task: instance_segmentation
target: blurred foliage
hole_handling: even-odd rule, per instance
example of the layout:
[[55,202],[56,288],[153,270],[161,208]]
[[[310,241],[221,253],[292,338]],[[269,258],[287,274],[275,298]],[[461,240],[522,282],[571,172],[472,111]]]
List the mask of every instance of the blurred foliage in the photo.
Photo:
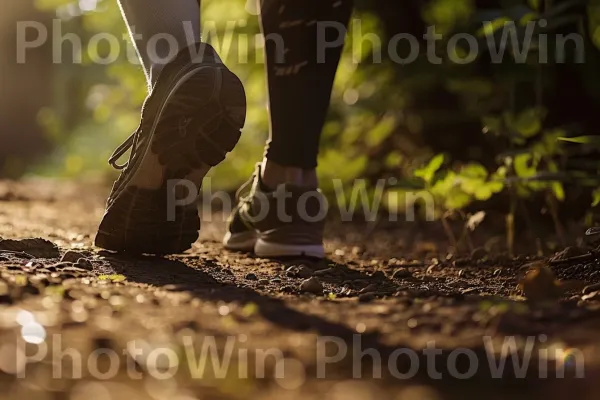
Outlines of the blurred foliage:
[[[62,19],[63,33],[76,32],[87,47],[83,48],[81,65],[63,62],[56,70],[57,97],[54,107],[42,110],[39,117],[51,138],[57,143],[56,150],[49,161],[39,168],[44,174],[74,176],[92,172],[107,174],[111,177],[116,174],[106,163],[113,149],[136,128],[139,122],[139,109],[147,93],[147,86],[141,66],[131,62],[135,51],[125,34],[126,30],[116,1],[101,0],[96,3],[93,11],[83,12],[79,6],[87,3],[67,0],[36,0],[40,8],[56,12],[58,17]],[[216,182],[224,182],[222,187],[213,185],[213,189],[231,189],[247,178],[260,156],[268,128],[262,52],[256,49],[255,37],[259,30],[257,18],[248,15],[244,8],[245,2],[241,0],[228,1],[205,1],[202,10],[203,19],[208,22],[204,28],[204,37],[215,46],[230,68],[234,70],[245,83],[249,96],[248,122],[239,147],[217,171]],[[108,65],[100,65],[90,60],[90,53],[93,57],[97,47],[98,57],[107,57],[109,49],[99,46],[89,46],[91,36],[106,32],[117,38],[122,38],[118,60]],[[72,93],[65,93],[64,88],[71,86],[74,79],[80,88],[75,98],[63,99],[59,98]],[[240,37],[248,38],[248,46],[240,44]],[[227,21],[238,22],[233,30]],[[72,103],[82,104],[82,107],[69,107]],[[247,20],[246,26],[240,25],[239,20]],[[62,49],[67,54],[71,49],[67,46]],[[235,63],[246,58],[249,63]]]
[[[512,222],[519,206],[540,197],[557,224],[557,205],[569,200],[569,189],[577,196],[588,196],[591,202],[593,189],[598,186],[597,148],[573,144],[559,138],[591,136],[596,143],[598,116],[592,111],[600,105],[600,58],[596,46],[600,45],[600,0],[508,0],[504,1],[438,0],[386,3],[357,0],[357,9],[336,80],[330,116],[324,128],[319,173],[326,193],[334,193],[332,178],[348,183],[357,178],[367,178],[374,190],[378,179],[399,178],[386,189],[396,198],[386,204],[399,213],[408,205],[399,200],[407,191],[426,190],[436,199],[436,216],[441,218],[465,210],[497,198],[506,199],[503,206]],[[139,107],[146,94],[146,84],[140,66],[132,65],[123,50],[117,62],[104,66],[93,64],[85,53],[82,65],[62,65],[57,70],[55,107],[41,111],[39,118],[58,145],[51,159],[40,168],[46,173],[75,176],[87,171],[107,171],[106,159],[111,151],[137,126]],[[211,189],[233,189],[248,177],[261,155],[268,130],[263,54],[258,19],[245,10],[246,0],[203,0],[202,12],[204,39],[212,44],[245,84],[250,102],[247,123],[239,146],[213,174],[216,179]],[[84,39],[100,32],[110,32],[119,37],[126,31],[115,0],[98,0],[94,11],[83,11],[78,7],[92,0],[36,0],[41,9],[55,10],[67,28],[83,35]],[[393,62],[395,55],[406,55],[406,41],[393,41],[393,35],[406,29],[420,39],[420,53],[414,62],[407,64]],[[565,54],[557,52],[558,34],[566,35],[579,34],[585,46],[585,63],[579,63],[574,45],[567,45]],[[489,42],[501,43],[507,27],[514,26],[516,41],[509,40],[502,62],[496,64]],[[435,42],[439,62],[432,63],[422,36],[430,25],[444,38]],[[475,37],[480,50],[467,64],[460,61],[470,57],[469,41],[455,38],[454,34],[467,31]],[[62,88],[77,80],[75,98]],[[360,32],[382,38],[380,43],[360,37]],[[596,190],[594,204],[600,203],[600,195]],[[520,56],[522,47],[530,50]]]

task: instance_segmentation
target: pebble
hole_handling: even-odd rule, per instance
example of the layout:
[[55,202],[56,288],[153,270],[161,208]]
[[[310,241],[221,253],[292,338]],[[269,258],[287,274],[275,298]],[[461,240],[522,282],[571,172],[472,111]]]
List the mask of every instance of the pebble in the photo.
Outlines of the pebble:
[[76,267],[84,269],[89,271],[93,270],[93,266],[91,262],[88,259],[84,258],[80,258],[77,260]]
[[322,294],[324,289],[322,284],[317,278],[313,277],[303,281],[300,286],[300,291],[305,292],[317,294]]
[[76,262],[80,259],[85,257],[84,255],[78,252],[74,251],[67,251],[62,257],[60,261],[61,262],[69,262],[74,263]]
[[256,274],[252,273],[248,273],[245,277],[246,281],[247,280],[255,281],[258,280],[258,276],[257,278]]

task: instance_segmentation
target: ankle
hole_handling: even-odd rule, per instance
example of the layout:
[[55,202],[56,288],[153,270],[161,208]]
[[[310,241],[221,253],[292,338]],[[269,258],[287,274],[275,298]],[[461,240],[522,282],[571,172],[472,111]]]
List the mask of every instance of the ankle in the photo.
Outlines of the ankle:
[[262,165],[262,172],[261,179],[265,186],[271,188],[275,188],[279,185],[284,184],[291,184],[303,187],[312,188],[318,188],[318,180],[316,172],[316,169],[304,169],[296,167],[292,167],[281,165],[269,160],[263,160]]

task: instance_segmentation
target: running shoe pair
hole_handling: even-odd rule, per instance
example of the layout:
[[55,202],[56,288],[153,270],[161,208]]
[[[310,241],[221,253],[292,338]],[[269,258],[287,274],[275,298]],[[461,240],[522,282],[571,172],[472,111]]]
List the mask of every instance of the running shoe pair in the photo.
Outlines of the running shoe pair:
[[[139,127],[111,156],[109,163],[122,172],[114,184],[95,241],[96,246],[109,250],[142,254],[177,254],[189,249],[198,238],[200,223],[196,201],[203,179],[210,169],[223,161],[239,140],[246,116],[246,97],[242,82],[222,62],[213,48],[205,43],[199,43],[182,51],[164,67],[143,106]],[[287,184],[271,190],[261,183],[260,165],[246,186],[251,189],[243,196],[244,188],[238,192],[237,204],[230,217],[226,234],[223,241],[225,248],[238,251],[253,251],[260,257],[306,256],[323,259],[323,225],[326,202],[321,192]],[[117,162],[129,152],[129,161],[121,165]]]

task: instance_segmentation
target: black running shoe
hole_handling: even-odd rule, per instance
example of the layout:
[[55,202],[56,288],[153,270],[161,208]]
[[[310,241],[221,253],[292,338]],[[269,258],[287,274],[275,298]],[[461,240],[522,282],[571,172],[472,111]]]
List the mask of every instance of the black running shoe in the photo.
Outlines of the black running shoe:
[[[246,97],[242,83],[221,61],[213,48],[206,43],[199,43],[183,50],[161,72],[154,87],[144,103],[139,127],[112,155],[108,163],[123,171],[113,186],[95,241],[96,246],[110,250],[154,254],[170,254],[184,252],[197,240],[200,227],[196,198],[203,179],[210,168],[220,163],[238,142],[246,115]],[[117,165],[118,160],[130,150],[129,161],[122,165]],[[187,180],[187,184],[173,184],[181,180]],[[183,188],[193,188],[192,195]],[[183,201],[183,197],[195,200]]]
[[315,258],[324,258],[323,229],[328,207],[327,200],[319,189],[309,189],[289,184],[279,185],[275,191],[265,188],[260,178],[260,163],[255,173],[247,185],[253,184],[247,196],[241,196],[244,186],[238,192],[238,205],[232,213],[228,222],[227,232],[223,240],[224,247],[230,250],[254,252],[258,257],[273,258],[296,256],[303,256]]

